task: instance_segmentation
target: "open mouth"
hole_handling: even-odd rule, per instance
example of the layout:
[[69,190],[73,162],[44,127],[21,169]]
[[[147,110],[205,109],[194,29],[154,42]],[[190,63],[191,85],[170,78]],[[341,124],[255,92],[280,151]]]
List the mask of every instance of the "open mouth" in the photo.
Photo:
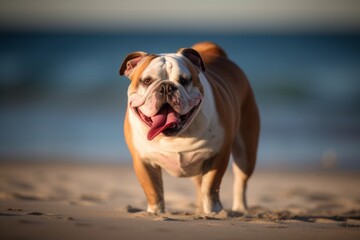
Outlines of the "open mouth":
[[151,117],[146,116],[141,112],[139,108],[133,108],[143,122],[145,122],[150,128],[148,132],[147,138],[149,141],[151,140],[161,133],[162,133],[166,136],[174,136],[178,134],[187,124],[193,117],[196,109],[197,109],[201,102],[194,107],[187,113],[183,115],[178,114],[168,103],[164,104],[155,116]]

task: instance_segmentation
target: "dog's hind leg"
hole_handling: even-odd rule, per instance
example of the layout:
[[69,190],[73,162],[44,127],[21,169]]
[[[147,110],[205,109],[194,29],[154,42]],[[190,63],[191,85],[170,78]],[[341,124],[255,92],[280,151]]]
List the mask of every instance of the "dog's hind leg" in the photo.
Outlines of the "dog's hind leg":
[[241,136],[237,136],[236,142],[233,145],[233,149],[232,153],[233,161],[232,166],[234,178],[233,191],[233,201],[232,210],[234,211],[243,212],[247,210],[246,191],[247,185],[247,181],[249,176],[246,172],[247,165],[245,161],[245,154],[244,147],[242,141]]
[[257,151],[260,123],[259,115],[253,94],[251,88],[242,106],[240,128],[235,138],[232,146],[233,166],[234,179],[233,192],[233,203],[232,210],[235,211],[243,212],[247,210],[246,192],[247,186],[247,182],[253,171],[255,166]]

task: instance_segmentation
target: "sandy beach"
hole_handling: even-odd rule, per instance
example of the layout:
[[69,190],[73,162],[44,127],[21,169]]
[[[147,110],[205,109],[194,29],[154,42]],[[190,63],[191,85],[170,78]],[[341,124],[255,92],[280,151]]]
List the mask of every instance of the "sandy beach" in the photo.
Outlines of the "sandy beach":
[[164,215],[153,216],[144,212],[146,205],[145,198],[131,167],[127,165],[71,163],[32,163],[1,162],[0,167],[0,230],[2,239],[266,239],[360,239],[360,193],[359,189],[360,177],[358,172],[331,171],[257,170],[250,181],[248,199],[250,208],[248,214],[230,213],[232,194],[232,174],[229,170],[223,180],[221,192],[222,201],[227,212],[211,216],[195,215],[194,210],[195,189],[189,179],[175,178],[164,173],[166,211]]

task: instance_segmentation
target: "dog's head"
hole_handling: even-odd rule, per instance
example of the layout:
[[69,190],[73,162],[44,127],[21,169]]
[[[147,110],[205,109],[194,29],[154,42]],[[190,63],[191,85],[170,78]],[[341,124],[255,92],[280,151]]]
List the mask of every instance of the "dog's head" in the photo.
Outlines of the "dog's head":
[[128,106],[138,118],[138,119],[149,127],[147,135],[148,140],[151,140],[161,133],[167,136],[174,136],[178,135],[188,127],[196,115],[202,102],[204,94],[204,90],[199,78],[199,73],[205,71],[205,66],[198,52],[190,48],[184,48],[173,54],[165,54],[155,55],[142,52],[135,52],[128,55],[123,62],[119,71],[120,75],[126,75],[131,81],[128,91]]

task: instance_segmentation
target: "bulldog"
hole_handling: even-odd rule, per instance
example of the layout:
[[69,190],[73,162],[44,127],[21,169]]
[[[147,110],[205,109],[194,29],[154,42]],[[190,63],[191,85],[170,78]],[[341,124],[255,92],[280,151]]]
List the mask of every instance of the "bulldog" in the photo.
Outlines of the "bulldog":
[[227,168],[230,156],[232,156],[234,178],[232,211],[243,211],[247,210],[246,197],[246,186],[255,166],[259,132],[259,115],[253,92],[245,75],[241,69],[228,58],[224,50],[214,43],[204,42],[195,45],[191,48],[181,48],[176,53],[162,54],[150,54],[143,52],[134,52],[126,56],[120,68],[119,73],[128,77],[131,81],[128,90],[128,100],[124,126],[125,139],[133,159],[135,172],[146,196],[148,205],[146,210],[151,213],[163,213],[165,209],[162,175],[162,168],[175,177],[192,177],[197,191],[197,199],[196,203],[198,211],[208,215],[222,211],[222,205],[219,197],[220,185],[224,174]]

